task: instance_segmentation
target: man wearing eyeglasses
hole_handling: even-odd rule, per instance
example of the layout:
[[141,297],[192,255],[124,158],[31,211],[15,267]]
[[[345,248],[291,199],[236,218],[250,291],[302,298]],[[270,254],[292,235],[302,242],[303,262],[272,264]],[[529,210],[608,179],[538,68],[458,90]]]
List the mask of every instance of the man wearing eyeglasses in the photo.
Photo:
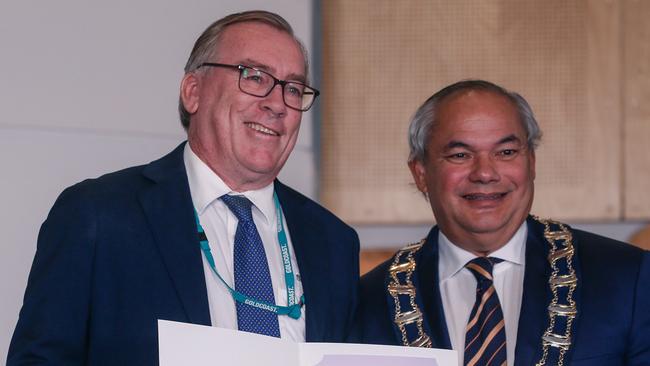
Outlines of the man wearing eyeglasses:
[[131,168],[78,184],[61,193],[42,228],[21,314],[10,347],[8,364],[157,365],[157,319],[163,319],[235,329],[298,341],[343,342],[355,307],[358,276],[358,238],[354,231],[320,206],[275,179],[295,146],[303,112],[309,110],[320,92],[307,84],[307,54],[287,22],[278,15],[258,10],[226,16],[208,27],[198,39],[186,65],[180,89],[179,111],[189,139],[168,155],[145,166]]

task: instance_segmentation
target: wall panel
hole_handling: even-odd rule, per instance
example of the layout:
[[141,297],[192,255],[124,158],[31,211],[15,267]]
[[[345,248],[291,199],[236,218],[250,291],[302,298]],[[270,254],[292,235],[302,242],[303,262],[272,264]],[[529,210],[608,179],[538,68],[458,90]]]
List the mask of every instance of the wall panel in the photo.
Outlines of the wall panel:
[[629,219],[646,219],[650,217],[650,141],[650,21],[650,1],[634,1],[630,0],[625,2],[623,26],[625,31],[624,70],[624,96],[623,100],[624,114],[624,183],[624,195],[625,217]]
[[422,102],[441,87],[461,79],[480,78],[496,82],[525,96],[533,107],[545,134],[537,155],[536,199],[532,212],[565,220],[617,219],[621,216],[620,191],[620,136],[621,132],[620,79],[620,4],[616,2],[575,1],[569,2],[557,0],[517,2],[500,0],[476,1],[444,1],[414,0],[397,2],[360,0],[352,2],[339,0],[323,2],[323,87],[327,95],[323,99],[322,185],[321,196],[325,204],[347,220],[358,224],[431,222],[430,209],[414,187],[406,165],[407,149],[406,136],[409,117]]

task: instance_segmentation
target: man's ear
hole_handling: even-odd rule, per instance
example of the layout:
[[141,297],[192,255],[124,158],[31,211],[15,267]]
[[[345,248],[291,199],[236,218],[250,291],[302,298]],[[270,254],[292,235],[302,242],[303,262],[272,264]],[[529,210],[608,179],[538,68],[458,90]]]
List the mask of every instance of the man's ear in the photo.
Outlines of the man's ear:
[[199,79],[195,73],[189,72],[191,73],[186,73],[181,82],[180,91],[180,97],[184,107],[190,114],[196,113],[199,107]]
[[425,178],[426,172],[424,165],[420,160],[414,159],[416,160],[408,161],[408,165],[417,187],[423,194],[427,195],[427,187]]

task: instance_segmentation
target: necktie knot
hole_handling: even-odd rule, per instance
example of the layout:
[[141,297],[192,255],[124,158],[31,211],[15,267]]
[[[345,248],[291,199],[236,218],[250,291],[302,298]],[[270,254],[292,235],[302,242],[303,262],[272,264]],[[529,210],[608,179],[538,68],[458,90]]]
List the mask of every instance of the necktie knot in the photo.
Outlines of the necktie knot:
[[243,196],[239,196],[223,195],[221,197],[222,201],[226,204],[231,211],[237,218],[239,221],[243,222],[252,221],[252,202]]
[[467,263],[465,267],[471,271],[475,277],[477,281],[481,282],[488,281],[492,282],[493,278],[492,273],[494,265],[504,260],[492,257],[477,257]]

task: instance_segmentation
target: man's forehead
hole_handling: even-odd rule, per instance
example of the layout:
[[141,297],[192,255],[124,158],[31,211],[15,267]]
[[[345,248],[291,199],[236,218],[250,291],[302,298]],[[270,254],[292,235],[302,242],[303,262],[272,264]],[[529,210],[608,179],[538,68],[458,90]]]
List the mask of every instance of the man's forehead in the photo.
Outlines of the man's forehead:
[[273,74],[277,77],[284,78],[291,76],[293,80],[304,80],[306,67],[303,53],[301,47],[291,34],[270,25],[260,22],[254,21],[234,24],[227,27],[220,36],[216,51],[220,62],[226,62],[255,67]]
[[508,98],[497,93],[474,90],[451,96],[439,105],[436,120],[433,125],[432,135],[439,137],[432,139],[444,145],[455,145],[468,144],[472,141],[476,142],[498,144],[517,142],[522,142],[526,140],[526,132],[516,108]]
[[510,98],[502,94],[495,91],[482,89],[468,89],[458,91],[447,96],[438,102],[438,110],[453,109],[461,106],[465,110],[471,108],[473,111],[482,110],[484,111],[498,109],[504,110],[505,109],[511,112],[516,112],[516,106]]

